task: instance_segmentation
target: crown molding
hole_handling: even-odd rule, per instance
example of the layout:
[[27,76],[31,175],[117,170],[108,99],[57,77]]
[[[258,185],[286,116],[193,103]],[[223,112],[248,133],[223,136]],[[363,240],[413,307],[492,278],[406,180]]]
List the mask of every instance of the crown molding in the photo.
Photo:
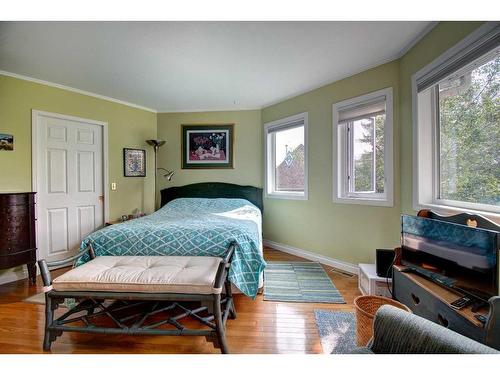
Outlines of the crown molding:
[[431,21],[428,26],[414,38],[402,49],[401,50],[398,55],[398,58],[401,58],[411,49],[426,35],[435,27],[436,27],[439,22],[437,21]]
[[175,114],[190,113],[213,112],[230,112],[249,111],[253,111],[260,110],[264,107],[253,107],[247,108],[249,107],[235,108],[224,108],[224,107],[221,109],[198,109],[176,110],[158,110],[157,113],[160,114]]
[[80,94],[88,96],[131,107],[147,111],[154,113],[158,112],[154,109],[150,108],[139,105],[110,97],[98,94],[68,86],[39,79],[6,71],[0,70],[0,75],[11,77],[39,84],[56,88]]

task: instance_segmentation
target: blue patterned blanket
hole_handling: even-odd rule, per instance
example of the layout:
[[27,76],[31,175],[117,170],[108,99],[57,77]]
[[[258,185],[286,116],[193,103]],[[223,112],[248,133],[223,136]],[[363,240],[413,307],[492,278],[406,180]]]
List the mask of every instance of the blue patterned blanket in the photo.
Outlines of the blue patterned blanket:
[[[154,213],[145,217],[104,228],[93,233],[84,238],[81,244],[81,250],[91,244],[97,256],[154,255],[193,256],[224,256],[230,243],[234,240],[237,244],[228,278],[245,294],[255,298],[259,285],[259,277],[266,264],[262,255],[261,213],[259,209],[248,201],[243,199],[223,199],[184,198],[174,200]],[[90,259],[87,254],[76,263],[77,267]]]

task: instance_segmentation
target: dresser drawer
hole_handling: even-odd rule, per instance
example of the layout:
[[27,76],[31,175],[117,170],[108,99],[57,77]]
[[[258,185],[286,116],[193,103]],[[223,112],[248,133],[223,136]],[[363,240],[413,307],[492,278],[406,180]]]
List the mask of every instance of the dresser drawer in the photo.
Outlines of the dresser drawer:
[[468,320],[461,315],[456,313],[456,311],[447,304],[439,300],[438,299],[436,306],[435,318],[437,323],[446,327],[465,336],[469,337],[479,342],[483,342],[484,338],[484,330],[481,329],[473,324]]
[[34,220],[26,209],[26,207],[21,206],[17,206],[15,213],[9,216],[5,215],[0,215],[0,254],[15,252],[35,247],[34,240]]
[[33,205],[35,202],[35,193],[22,193],[17,194],[13,193],[14,194],[0,194],[0,209],[3,207],[9,207],[21,205]]
[[435,299],[427,293],[415,283],[407,278],[404,274],[398,271],[395,271],[393,277],[394,277],[394,281],[393,285],[395,298],[400,302],[407,306],[415,314],[430,320],[435,321],[433,318],[435,314],[432,313]]
[[10,268],[30,263],[36,262],[36,249],[32,249],[21,252],[9,255],[0,255],[0,269]]
[[3,220],[4,218],[17,217],[25,215],[29,215],[33,211],[35,206],[32,204],[21,204],[23,205],[1,206],[0,204],[0,220]]
[[467,319],[458,313],[450,306],[416,283],[403,273],[399,271],[395,270],[394,275],[394,294],[396,299],[410,308],[414,314],[418,315],[468,337],[481,342],[484,334],[483,330],[473,324]]

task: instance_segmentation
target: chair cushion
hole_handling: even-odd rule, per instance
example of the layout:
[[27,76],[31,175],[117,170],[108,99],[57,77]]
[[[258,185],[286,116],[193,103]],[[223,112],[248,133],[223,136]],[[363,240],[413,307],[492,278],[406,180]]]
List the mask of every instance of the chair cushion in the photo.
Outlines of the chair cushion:
[[222,288],[214,288],[215,278],[221,259],[217,257],[187,256],[100,256],[58,277],[53,280],[53,289],[57,291],[103,291],[126,292],[153,293],[211,294],[220,294]]

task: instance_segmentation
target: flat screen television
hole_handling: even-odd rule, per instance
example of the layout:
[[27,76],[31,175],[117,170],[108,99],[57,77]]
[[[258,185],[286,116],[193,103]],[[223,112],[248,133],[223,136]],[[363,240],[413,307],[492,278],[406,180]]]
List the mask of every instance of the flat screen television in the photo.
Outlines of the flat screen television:
[[458,291],[465,295],[484,301],[498,294],[498,254],[500,247],[500,233],[495,231],[473,228],[463,225],[416,216],[402,215],[402,230],[401,263],[409,269],[444,286]]

